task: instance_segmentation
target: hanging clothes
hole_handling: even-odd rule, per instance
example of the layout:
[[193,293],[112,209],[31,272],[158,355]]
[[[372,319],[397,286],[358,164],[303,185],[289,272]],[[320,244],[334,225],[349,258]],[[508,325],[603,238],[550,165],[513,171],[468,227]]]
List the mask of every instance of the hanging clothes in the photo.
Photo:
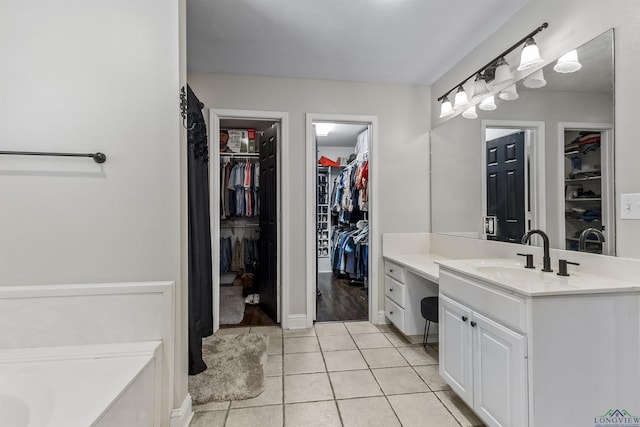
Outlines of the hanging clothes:
[[367,194],[368,184],[368,160],[364,158],[362,159],[357,159],[347,165],[342,171],[334,180],[333,186],[331,192],[330,206],[332,214],[337,216],[339,223],[346,224],[350,224],[354,223],[366,217],[364,213],[368,211],[368,198]]
[[334,227],[332,233],[331,262],[333,273],[340,275],[346,275],[354,279],[361,280],[368,277],[368,223],[365,221],[359,221],[357,225],[348,228]]

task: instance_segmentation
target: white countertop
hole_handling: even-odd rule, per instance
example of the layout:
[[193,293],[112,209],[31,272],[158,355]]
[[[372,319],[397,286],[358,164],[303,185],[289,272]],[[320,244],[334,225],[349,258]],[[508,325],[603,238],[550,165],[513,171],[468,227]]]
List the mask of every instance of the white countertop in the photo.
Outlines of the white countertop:
[[539,266],[535,269],[525,269],[522,263],[512,259],[497,258],[491,259],[439,260],[434,261],[441,267],[473,278],[482,280],[505,289],[522,295],[531,297],[557,295],[567,295],[605,293],[634,292],[640,292],[640,283],[633,282],[586,274],[569,270],[569,277],[558,276],[555,272],[542,272]]
[[439,261],[449,260],[449,258],[439,255],[431,253],[418,253],[414,254],[389,254],[384,256],[384,258],[401,265],[410,270],[418,275],[436,283],[439,281],[439,268],[436,262]]

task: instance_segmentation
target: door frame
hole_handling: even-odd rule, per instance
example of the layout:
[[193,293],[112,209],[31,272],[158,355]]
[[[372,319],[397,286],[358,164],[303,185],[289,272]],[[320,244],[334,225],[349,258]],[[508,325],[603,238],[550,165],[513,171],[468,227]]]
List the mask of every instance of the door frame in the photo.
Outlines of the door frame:
[[[534,137],[530,139],[525,138],[525,152],[529,162],[531,174],[525,172],[525,192],[531,180],[531,192],[528,196],[531,201],[530,210],[531,215],[525,217],[525,230],[534,229],[546,229],[546,194],[545,159],[545,122],[539,121],[495,120],[481,120],[481,160],[482,212],[485,217],[487,207],[486,163],[486,128],[499,128],[519,130],[534,130]],[[482,226],[481,237],[486,240],[486,235]],[[531,228],[527,225],[531,219]]]
[[566,241],[564,241],[566,231],[565,222],[565,197],[564,162],[565,158],[564,147],[564,131],[581,130],[597,131],[601,133],[601,142],[602,160],[601,164],[602,188],[602,218],[606,220],[601,223],[610,231],[604,244],[603,255],[616,256],[616,235],[615,202],[616,198],[614,182],[614,123],[575,122],[558,122],[558,159],[559,163],[558,170],[558,198],[559,214],[559,235],[561,239],[561,248],[566,250]]
[[[271,111],[224,109],[209,109],[209,119],[211,132],[209,136],[210,151],[209,170],[210,189],[218,189],[220,185],[220,160],[219,143],[220,119],[240,119],[276,121],[280,122],[280,132],[277,150],[277,166],[278,172],[277,195],[277,226],[278,294],[278,321],[283,329],[288,329],[289,307],[289,276],[288,271],[283,265],[283,260],[290,259],[288,210],[284,209],[289,206],[289,192],[287,187],[289,180],[289,174],[288,113]],[[212,278],[213,308],[213,326],[214,332],[219,329],[220,281],[220,270],[219,265],[220,249],[219,245],[220,233],[220,197],[213,196],[214,192],[210,190],[210,219],[212,239]]]
[[313,122],[325,122],[355,124],[368,124],[370,133],[369,150],[369,181],[368,198],[369,203],[368,220],[369,224],[368,281],[368,320],[372,323],[377,324],[384,321],[384,311],[379,312],[378,262],[379,258],[378,207],[378,194],[377,190],[378,178],[377,150],[378,134],[378,117],[369,115],[327,114],[319,113],[306,113],[306,206],[305,210],[306,224],[306,293],[307,297],[306,312],[306,328],[312,327],[316,314],[317,249],[316,251],[317,226],[316,203],[317,197],[316,173],[317,161],[316,143],[313,126]]

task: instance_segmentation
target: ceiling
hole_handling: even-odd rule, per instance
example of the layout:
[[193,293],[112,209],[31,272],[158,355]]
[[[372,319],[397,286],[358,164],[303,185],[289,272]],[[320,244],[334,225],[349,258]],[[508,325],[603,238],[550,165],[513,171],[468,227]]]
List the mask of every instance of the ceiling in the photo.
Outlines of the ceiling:
[[187,0],[187,61],[188,71],[246,75],[430,85],[450,69],[503,24],[530,0],[487,0],[481,1],[451,0]]
[[336,123],[327,136],[316,136],[317,146],[328,147],[346,147],[355,148],[357,140],[357,135],[369,127],[365,124],[356,124]]

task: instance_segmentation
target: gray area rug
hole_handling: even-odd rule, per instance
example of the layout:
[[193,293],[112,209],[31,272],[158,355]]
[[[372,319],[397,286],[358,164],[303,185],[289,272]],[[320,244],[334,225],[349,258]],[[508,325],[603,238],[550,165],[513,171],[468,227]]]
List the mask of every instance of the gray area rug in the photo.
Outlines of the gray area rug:
[[236,335],[225,335],[208,337],[203,340],[203,358],[208,367],[205,371],[197,375],[189,377],[189,390],[195,405],[199,405],[214,401],[242,400],[258,396],[263,392],[265,384],[265,368],[267,357],[268,336],[253,332]]
[[220,314],[219,321],[220,325],[233,325],[241,323],[244,316],[245,306],[244,298],[242,296],[242,286],[227,286],[223,287],[220,287]]

